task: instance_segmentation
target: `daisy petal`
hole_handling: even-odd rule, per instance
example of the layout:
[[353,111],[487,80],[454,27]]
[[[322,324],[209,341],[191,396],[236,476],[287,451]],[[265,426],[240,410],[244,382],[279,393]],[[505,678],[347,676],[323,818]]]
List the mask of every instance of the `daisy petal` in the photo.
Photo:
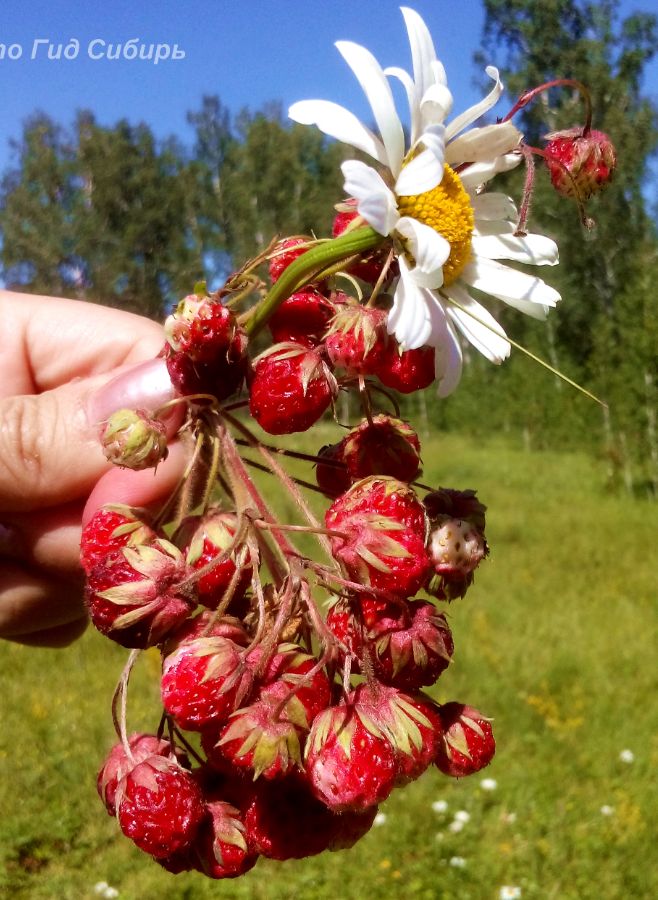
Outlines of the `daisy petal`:
[[[438,396],[442,398],[447,396],[455,390],[460,382],[462,371],[462,353],[459,339],[450,321],[446,321],[446,328],[441,341],[438,341],[438,331],[436,335],[437,340],[436,344],[435,367],[438,384]],[[435,339],[435,333],[431,337]]]
[[289,118],[300,124],[309,125],[314,125],[325,134],[360,150],[385,165],[387,161],[386,149],[380,139],[376,137],[372,131],[362,124],[355,115],[343,107],[330,101],[320,100],[308,100],[295,103],[290,107],[288,112]]
[[491,220],[516,220],[518,217],[518,212],[515,204],[511,197],[498,192],[493,192],[477,195],[470,200],[474,211],[476,223],[478,219]]
[[509,153],[488,162],[478,162],[474,163],[459,173],[460,179],[464,187],[469,191],[476,188],[490,180],[496,175],[510,170],[518,166],[522,159],[521,154]]
[[446,147],[446,162],[452,166],[465,162],[483,162],[510,152],[517,147],[522,137],[521,132],[510,122],[471,129],[458,137]]
[[504,235],[472,236],[472,248],[476,256],[481,256],[491,259],[505,259],[533,265],[556,265],[559,261],[557,244],[549,238],[539,234],[528,234],[524,236],[517,236],[513,235]]
[[411,135],[410,137],[412,145],[417,141],[420,133],[420,99],[414,82],[410,75],[403,69],[396,67],[387,67],[384,71],[384,75],[397,78],[403,85],[407,94],[409,108],[411,121]]
[[469,295],[466,290],[457,284],[453,284],[446,292],[447,296],[457,304],[448,307],[448,315],[471,344],[490,361],[496,364],[502,363],[510,354],[511,346],[505,337],[505,332],[493,316],[480,304]]
[[499,76],[498,69],[492,66],[488,66],[485,71],[487,75],[495,81],[494,87],[488,95],[482,100],[459,115],[448,125],[447,134],[447,139],[449,140],[493,107],[502,94],[504,88]]
[[408,7],[402,7],[401,11],[406,25],[412,56],[414,79],[418,93],[422,99],[428,89],[434,82],[434,75],[432,63],[436,61],[436,53],[430,33],[424,21],[418,13]]
[[400,257],[400,277],[394,296],[393,305],[389,314],[387,326],[389,333],[394,334],[403,350],[416,349],[427,344],[432,331],[430,304],[433,300],[431,293],[416,284],[410,275],[408,268],[404,259]]
[[476,235],[487,236],[485,235],[505,236],[514,235],[517,230],[517,224],[513,221],[508,221],[496,220],[490,221],[482,220],[476,221],[473,233]]
[[371,167],[360,161],[348,160],[341,164],[341,170],[345,179],[344,188],[347,194],[357,200],[357,208],[359,213],[379,234],[388,235],[392,232],[399,218],[395,197],[378,173]]
[[366,48],[348,41],[339,41],[335,45],[352,70],[368,99],[387,154],[387,164],[395,176],[399,173],[404,156],[405,148],[404,132],[397,112],[389,83],[381,67],[373,55]]
[[421,119],[423,125],[434,123],[441,122],[450,114],[453,104],[453,95],[445,84],[433,84],[425,93],[420,101]]
[[438,159],[433,151],[428,149],[421,153],[404,166],[395,184],[395,191],[398,196],[409,196],[423,193],[435,187],[441,182],[444,172],[444,166],[442,160]]
[[511,306],[517,305],[516,300],[537,306],[537,317],[543,317],[543,307],[554,307],[561,298],[558,292],[537,277],[501,264],[493,260],[475,257],[463,270],[460,277],[467,284],[501,300]]
[[417,284],[427,288],[439,288],[443,283],[443,266],[450,254],[450,243],[433,229],[411,217],[400,217],[395,230],[408,240],[410,254],[414,259],[416,264],[409,274]]

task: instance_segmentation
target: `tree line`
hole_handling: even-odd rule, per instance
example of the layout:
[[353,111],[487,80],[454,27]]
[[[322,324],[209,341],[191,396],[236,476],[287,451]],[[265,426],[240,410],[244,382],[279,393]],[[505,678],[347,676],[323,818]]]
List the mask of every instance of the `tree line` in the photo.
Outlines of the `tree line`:
[[[591,89],[595,127],[611,135],[618,151],[618,168],[612,186],[588,205],[597,227],[585,233],[574,205],[556,194],[539,162],[529,227],[558,240],[562,264],[546,275],[565,298],[547,323],[538,324],[509,309],[495,310],[513,339],[607,402],[605,407],[588,400],[518,352],[498,371],[471,352],[463,388],[441,405],[427,398],[427,420],[440,427],[517,433],[529,447],[589,447],[605,454],[611,481],[638,493],[658,493],[656,402],[658,391],[658,238],[646,195],[649,164],[658,147],[658,110],[644,89],[643,77],[658,48],[656,17],[642,12],[620,19],[617,0],[593,3],[573,0],[484,0],[485,23],[479,62],[495,63],[503,71],[509,97],[556,77],[577,78]],[[189,146],[175,136],[159,142],[146,124],[100,125],[91,111],[81,111],[69,128],[40,112],[30,117],[13,145],[14,162],[0,180],[0,274],[6,286],[26,291],[85,298],[157,317],[201,278],[218,285],[234,267],[264,248],[275,234],[330,233],[334,204],[342,199],[341,161],[353,153],[341,145],[327,141],[314,129],[288,124],[278,103],[234,114],[212,95],[187,117],[195,137]],[[519,114],[528,144],[541,147],[546,133],[583,122],[583,106],[577,91],[552,89]],[[517,199],[522,179],[516,173],[506,186]]]

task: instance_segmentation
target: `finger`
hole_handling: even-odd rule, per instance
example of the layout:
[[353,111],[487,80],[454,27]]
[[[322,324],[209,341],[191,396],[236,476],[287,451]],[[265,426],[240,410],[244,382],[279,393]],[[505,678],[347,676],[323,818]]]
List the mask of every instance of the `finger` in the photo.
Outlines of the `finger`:
[[[0,510],[8,512],[27,512],[45,507],[68,503],[87,495],[101,476],[109,467],[98,440],[99,423],[117,409],[127,406],[154,409],[175,395],[163,360],[158,358],[129,371],[123,371],[111,381],[104,375],[67,384],[35,396],[20,396],[0,400]],[[166,423],[170,432],[178,427],[183,410],[178,403]]]
[[86,629],[89,623],[87,617],[82,617],[70,623],[26,634],[13,635],[9,640],[31,647],[60,648],[68,646],[80,637]]
[[3,562],[0,568],[0,638],[10,638],[20,635],[28,635],[40,631],[66,625],[85,617],[85,610],[82,597],[82,578],[64,581],[49,579],[43,579],[29,572],[17,563]]
[[3,323],[3,345],[0,351],[0,395],[29,394],[50,390],[75,378],[103,373],[125,364],[132,364],[157,356],[165,340],[162,326],[146,318],[120,310],[74,300],[0,291],[0,319]]

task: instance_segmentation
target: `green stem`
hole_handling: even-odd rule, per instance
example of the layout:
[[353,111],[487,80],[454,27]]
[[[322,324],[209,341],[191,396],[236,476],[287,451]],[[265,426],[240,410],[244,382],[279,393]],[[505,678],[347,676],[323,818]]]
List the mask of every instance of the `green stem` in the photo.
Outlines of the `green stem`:
[[281,303],[299,287],[306,283],[318,272],[346,258],[375,248],[386,240],[385,236],[378,234],[369,225],[321,244],[305,252],[288,266],[265,297],[254,309],[245,325],[246,332],[252,337],[260,331]]

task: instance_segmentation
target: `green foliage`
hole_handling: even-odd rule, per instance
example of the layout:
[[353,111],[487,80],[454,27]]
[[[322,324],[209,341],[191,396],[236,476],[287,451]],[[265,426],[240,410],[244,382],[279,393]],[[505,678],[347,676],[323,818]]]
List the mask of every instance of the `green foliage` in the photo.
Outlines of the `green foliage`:
[[[655,831],[658,710],[647,699],[655,694],[658,623],[654,574],[647,564],[646,544],[658,526],[656,506],[600,493],[605,467],[583,454],[525,452],[499,440],[473,440],[437,433],[424,441],[425,482],[474,489],[488,506],[488,536],[493,550],[467,597],[449,607],[456,647],[455,660],[433,691],[440,701],[467,701],[493,717],[498,754],[483,776],[497,779],[498,789],[487,794],[478,775],[455,782],[432,770],[408,788],[394,792],[382,809],[388,819],[352,850],[284,864],[261,860],[249,875],[228,883],[213,883],[196,874],[170,876],[120,836],[116,821],[106,815],[95,793],[96,770],[113,739],[109,700],[127,653],[94,632],[66,651],[39,651],[5,643],[0,646],[0,665],[6,674],[0,756],[0,894],[32,900],[92,898],[95,883],[106,880],[126,898],[273,900],[317,900],[414,897],[424,900],[495,900],[503,884],[522,886],[524,900],[614,900],[658,895]],[[154,729],[159,721],[158,652],[147,651],[136,666],[129,699],[129,727]],[[456,810],[466,810],[471,818],[458,833],[450,828]],[[280,500],[277,480],[268,479],[268,500]],[[636,754],[632,766],[619,761],[620,750],[629,748]],[[437,799],[448,802],[445,814],[431,809]],[[449,864],[453,856],[465,859],[464,869]],[[299,463],[299,475],[309,477],[310,467]],[[613,806],[612,816],[601,814],[601,806]]]

